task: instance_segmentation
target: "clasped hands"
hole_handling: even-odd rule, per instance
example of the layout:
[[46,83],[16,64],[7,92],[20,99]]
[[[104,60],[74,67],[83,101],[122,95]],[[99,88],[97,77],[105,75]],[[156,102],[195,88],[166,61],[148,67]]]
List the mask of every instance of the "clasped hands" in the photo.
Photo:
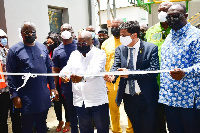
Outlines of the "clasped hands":
[[81,81],[83,77],[82,76],[78,76],[73,74],[69,77],[71,78],[65,77],[61,77],[62,82],[66,83],[70,81],[70,78],[73,83],[77,83],[81,82]]
[[[176,68],[172,71],[170,71],[170,74],[172,78],[176,80],[180,80],[185,76],[185,72],[184,70],[179,68]],[[73,83],[79,83],[82,79],[84,77],[80,76],[78,76],[73,74],[69,77],[71,78],[65,78],[61,77],[62,82],[66,83],[70,81],[70,79],[71,79]],[[114,81],[115,77],[114,75],[107,75],[107,74],[104,76],[104,80],[108,82],[110,82]],[[116,70],[121,71],[128,71],[128,69],[126,68],[119,68]],[[119,77],[128,78],[128,75],[119,75],[121,76]]]

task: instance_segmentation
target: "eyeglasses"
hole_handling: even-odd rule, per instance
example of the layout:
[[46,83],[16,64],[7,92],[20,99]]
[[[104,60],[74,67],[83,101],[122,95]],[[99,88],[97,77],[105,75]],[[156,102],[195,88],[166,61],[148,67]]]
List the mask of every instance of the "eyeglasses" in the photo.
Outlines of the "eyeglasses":
[[31,35],[35,35],[36,33],[36,31],[27,31],[27,30],[23,32],[26,36],[29,36],[31,33]]
[[167,15],[166,19],[176,18],[180,18],[178,17],[185,15],[183,14],[170,14],[172,15]]
[[77,46],[87,46],[87,43],[83,42],[82,43],[78,42],[77,41]]

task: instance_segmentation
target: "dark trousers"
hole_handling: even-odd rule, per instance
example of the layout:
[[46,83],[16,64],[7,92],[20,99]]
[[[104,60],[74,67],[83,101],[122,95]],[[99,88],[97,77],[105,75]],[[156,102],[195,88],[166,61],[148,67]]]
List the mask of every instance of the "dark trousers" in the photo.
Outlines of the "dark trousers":
[[124,94],[123,100],[124,104],[124,108],[127,115],[131,122],[133,127],[134,133],[156,133],[157,127],[157,104],[150,104],[147,102],[142,94],[138,95],[131,96],[130,94]]
[[76,110],[73,104],[73,94],[71,89],[69,88],[65,88],[66,90],[65,94],[64,94],[67,105],[66,103],[67,106],[69,119],[71,129],[71,133],[78,133],[78,120]]
[[8,113],[10,101],[10,96],[8,92],[4,92],[0,94],[0,133],[8,133],[8,124],[7,126]]
[[196,129],[199,133],[200,131],[200,109],[196,109],[195,111],[196,113],[196,117],[195,115],[196,121],[195,119]]
[[94,128],[92,124],[92,118],[94,118],[95,124],[97,129],[97,133],[109,133],[109,108],[107,103],[102,105],[90,107],[85,108],[85,107],[84,103],[82,107],[76,107],[77,112],[78,116],[79,122],[80,133],[94,133]]
[[[165,112],[166,116],[167,124],[169,131],[169,133],[200,133],[200,131],[197,131],[196,122],[195,116],[196,118],[196,112],[197,110],[193,108],[188,108],[174,107],[165,105]],[[198,126],[200,126],[199,124]]]
[[166,119],[164,111],[164,104],[160,103],[158,103],[158,129],[157,133],[167,133],[166,126]]
[[57,87],[57,88],[59,95],[59,101],[54,101],[54,108],[56,115],[58,121],[62,121],[62,104],[63,104],[65,111],[65,116],[66,122],[69,122],[68,112],[67,105],[67,101],[65,99],[64,95],[62,95],[62,93],[60,89],[60,88]]
[[13,133],[21,133],[22,132],[21,125],[22,127],[21,120],[20,109],[14,108],[13,101],[11,98],[10,103],[10,113],[12,124],[12,129]]
[[36,132],[39,133],[46,133],[47,131],[46,122],[48,110],[45,111],[40,113],[27,114],[23,114],[21,115],[22,123],[22,133],[31,133],[33,132],[32,128],[34,123],[35,122],[37,129],[36,127]]

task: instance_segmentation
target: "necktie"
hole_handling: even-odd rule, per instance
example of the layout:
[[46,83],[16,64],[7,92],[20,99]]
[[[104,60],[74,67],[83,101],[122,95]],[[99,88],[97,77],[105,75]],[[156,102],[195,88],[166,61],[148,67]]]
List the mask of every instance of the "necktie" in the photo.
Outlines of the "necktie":
[[[135,90],[135,83],[133,79],[129,79],[128,82],[129,80],[129,92],[132,96],[136,93]],[[133,61],[133,49],[135,48],[129,48],[130,50],[130,58],[128,64],[128,69],[132,70],[130,71],[134,70]]]

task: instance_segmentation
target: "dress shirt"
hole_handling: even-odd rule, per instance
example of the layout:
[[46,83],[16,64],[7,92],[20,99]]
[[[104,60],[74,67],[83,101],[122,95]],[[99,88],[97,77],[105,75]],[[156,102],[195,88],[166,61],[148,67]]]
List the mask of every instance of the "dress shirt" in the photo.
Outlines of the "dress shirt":
[[170,106],[188,108],[193,108],[195,101],[197,109],[200,109],[200,88],[199,90],[200,83],[200,79],[199,75],[200,69],[200,30],[196,28],[189,23],[188,22],[185,26],[180,29],[176,31],[172,29],[170,33],[167,37],[163,45],[162,44],[161,55],[161,70],[172,70],[175,68],[180,68],[184,70],[185,72],[185,76],[180,80],[175,80],[171,77],[169,73],[161,73],[161,80],[159,98],[159,102]]
[[[82,107],[84,101],[85,107],[90,107],[102,105],[106,103],[108,103],[108,99],[107,95],[106,84],[102,76],[99,77],[95,76],[91,76],[87,75],[89,76],[84,76],[84,80],[82,82],[76,83],[72,83],[73,97],[73,102],[74,106]],[[96,74],[100,72],[104,72],[105,70],[106,56],[104,51],[99,49],[95,47],[92,47],[90,51],[86,54],[85,58],[78,50],[73,51],[68,61],[66,66],[61,70],[60,74],[66,73],[77,74]]]
[[[136,66],[137,58],[139,50],[140,44],[140,40],[132,47],[134,48],[133,51],[133,62],[134,70],[136,70]],[[141,91],[139,86],[137,82],[137,80],[135,80],[135,91],[136,93],[140,93]],[[129,91],[129,83],[128,82],[130,81],[127,81],[127,86],[126,84],[125,92],[126,94],[130,94]],[[127,64],[128,66],[128,62],[130,58],[130,47],[128,47],[128,51]]]

